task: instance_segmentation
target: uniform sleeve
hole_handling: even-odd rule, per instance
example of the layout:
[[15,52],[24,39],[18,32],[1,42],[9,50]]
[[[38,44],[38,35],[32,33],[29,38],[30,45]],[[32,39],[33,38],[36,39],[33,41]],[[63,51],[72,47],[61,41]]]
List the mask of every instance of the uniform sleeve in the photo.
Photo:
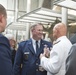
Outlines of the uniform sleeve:
[[13,66],[14,71],[14,75],[21,75],[21,69],[22,57],[22,49],[23,49],[21,45],[22,44],[20,44],[16,53],[14,64],[14,68]]

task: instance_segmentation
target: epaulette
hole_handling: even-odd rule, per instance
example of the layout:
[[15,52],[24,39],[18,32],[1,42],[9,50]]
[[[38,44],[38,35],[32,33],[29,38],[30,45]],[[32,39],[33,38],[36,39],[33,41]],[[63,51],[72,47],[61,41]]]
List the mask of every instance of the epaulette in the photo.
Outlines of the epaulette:
[[54,43],[52,44],[54,45],[60,42],[60,40]]

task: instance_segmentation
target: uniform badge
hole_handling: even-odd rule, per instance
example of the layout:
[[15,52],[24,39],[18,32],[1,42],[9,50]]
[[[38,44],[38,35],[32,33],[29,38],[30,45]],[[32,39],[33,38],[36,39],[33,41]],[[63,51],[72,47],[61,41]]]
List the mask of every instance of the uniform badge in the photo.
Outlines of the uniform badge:
[[29,52],[25,52],[24,54],[24,58],[27,60],[30,53]]

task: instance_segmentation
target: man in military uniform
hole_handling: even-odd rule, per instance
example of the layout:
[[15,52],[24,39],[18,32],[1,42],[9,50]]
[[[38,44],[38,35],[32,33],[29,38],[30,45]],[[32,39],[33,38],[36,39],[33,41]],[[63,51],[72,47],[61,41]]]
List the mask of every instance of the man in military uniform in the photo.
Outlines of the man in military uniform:
[[[47,72],[45,70],[41,69],[43,67],[40,67],[40,58],[39,60],[40,53],[43,53],[43,50],[46,44],[48,48],[52,47],[52,44],[51,43],[46,41],[42,39],[43,33],[43,27],[41,23],[39,23],[34,25],[31,27],[32,38],[29,39],[29,40],[21,42],[19,45],[19,47],[16,54],[14,66],[14,75],[47,75]],[[22,67],[21,69],[21,65],[22,63]]]
[[53,29],[53,37],[55,41],[54,42],[53,48],[52,49],[50,53],[50,57],[48,58],[46,58],[46,54],[45,50],[44,53],[40,55],[41,61],[41,66],[47,71],[47,75],[65,75],[65,62],[68,55],[68,53],[72,45],[71,43],[66,36],[67,29],[66,25],[63,24],[63,23],[59,23],[55,25]]

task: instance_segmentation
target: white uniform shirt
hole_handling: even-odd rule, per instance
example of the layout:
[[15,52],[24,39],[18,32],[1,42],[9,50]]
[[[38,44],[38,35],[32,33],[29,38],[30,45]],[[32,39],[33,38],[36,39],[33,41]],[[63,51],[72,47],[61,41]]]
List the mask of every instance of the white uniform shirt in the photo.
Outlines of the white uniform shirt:
[[68,55],[68,51],[69,52],[72,45],[70,41],[68,40],[66,36],[63,36],[59,38],[56,40],[55,46],[54,44],[53,47],[50,53],[50,58],[42,57],[41,60],[41,66],[47,71],[47,75],[65,75],[65,69],[66,59]]

